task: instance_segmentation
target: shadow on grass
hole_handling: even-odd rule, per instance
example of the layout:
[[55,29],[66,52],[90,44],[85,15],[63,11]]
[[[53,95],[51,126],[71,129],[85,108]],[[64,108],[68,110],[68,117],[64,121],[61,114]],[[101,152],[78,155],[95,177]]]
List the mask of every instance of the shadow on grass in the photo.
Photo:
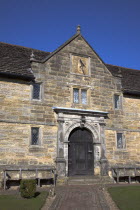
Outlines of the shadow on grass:
[[40,192],[35,192],[34,198],[35,198],[40,195]]

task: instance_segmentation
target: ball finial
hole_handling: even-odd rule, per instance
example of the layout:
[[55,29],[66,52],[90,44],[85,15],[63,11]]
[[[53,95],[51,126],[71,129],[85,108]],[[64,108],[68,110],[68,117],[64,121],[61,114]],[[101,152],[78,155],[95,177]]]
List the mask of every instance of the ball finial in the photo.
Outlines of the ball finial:
[[77,27],[77,34],[80,34],[81,32],[81,26],[79,24]]

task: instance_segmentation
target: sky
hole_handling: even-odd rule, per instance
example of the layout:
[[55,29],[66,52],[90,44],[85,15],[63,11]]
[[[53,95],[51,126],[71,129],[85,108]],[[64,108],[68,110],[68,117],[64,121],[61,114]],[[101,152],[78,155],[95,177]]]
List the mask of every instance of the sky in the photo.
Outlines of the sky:
[[76,33],[76,28],[80,23],[81,27],[82,35],[99,55],[105,63],[136,69],[140,69],[140,0],[0,0],[0,41],[41,50],[49,52],[53,51]]

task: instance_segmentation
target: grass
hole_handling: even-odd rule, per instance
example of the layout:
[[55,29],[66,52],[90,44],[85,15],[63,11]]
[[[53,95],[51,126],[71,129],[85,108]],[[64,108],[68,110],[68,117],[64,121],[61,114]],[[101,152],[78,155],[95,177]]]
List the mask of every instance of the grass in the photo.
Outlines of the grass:
[[140,210],[140,186],[123,186],[119,187],[114,187],[108,188],[108,192],[109,192],[112,198],[113,199],[120,210]]
[[25,199],[23,198],[19,195],[0,195],[0,209],[3,210],[40,210],[44,204],[47,196],[48,196],[48,192],[43,192],[39,193],[36,197],[29,199]]

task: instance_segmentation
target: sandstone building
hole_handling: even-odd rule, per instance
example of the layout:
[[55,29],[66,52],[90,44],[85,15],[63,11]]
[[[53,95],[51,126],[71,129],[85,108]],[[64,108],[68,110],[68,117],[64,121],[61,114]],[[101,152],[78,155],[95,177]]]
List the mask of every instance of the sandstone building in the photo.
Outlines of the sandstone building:
[[77,33],[52,53],[41,51],[19,46],[4,43],[0,43],[0,146],[0,158],[1,180],[3,168],[25,167],[29,166],[39,167],[56,166],[58,176],[89,175],[108,175],[111,168],[116,166],[135,167],[140,166],[140,71],[107,64],[102,60],[81,34],[80,27],[77,27]]

